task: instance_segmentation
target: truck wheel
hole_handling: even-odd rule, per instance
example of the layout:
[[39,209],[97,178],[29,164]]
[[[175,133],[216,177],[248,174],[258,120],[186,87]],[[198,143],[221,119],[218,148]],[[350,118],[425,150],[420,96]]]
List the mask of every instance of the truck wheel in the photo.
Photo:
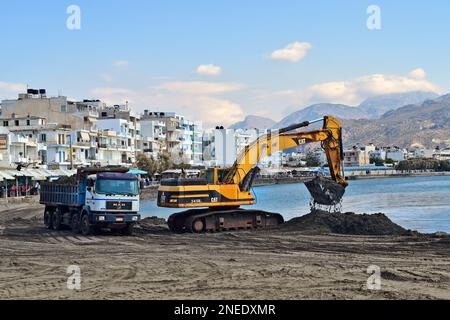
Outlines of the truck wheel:
[[81,233],[85,236],[91,235],[93,232],[93,228],[90,224],[88,215],[86,214],[82,216],[81,223]]
[[52,215],[52,221],[53,229],[58,231],[61,230],[62,230],[62,217],[58,208]]
[[73,233],[78,234],[81,232],[80,223],[80,215],[78,214],[73,214],[71,220],[71,229]]
[[128,224],[126,227],[120,230],[121,235],[126,236],[131,236],[133,235],[133,231],[134,227],[133,224]]
[[44,214],[44,223],[47,228],[51,230],[53,229],[53,223],[52,218],[53,220],[52,213],[50,210],[46,210]]

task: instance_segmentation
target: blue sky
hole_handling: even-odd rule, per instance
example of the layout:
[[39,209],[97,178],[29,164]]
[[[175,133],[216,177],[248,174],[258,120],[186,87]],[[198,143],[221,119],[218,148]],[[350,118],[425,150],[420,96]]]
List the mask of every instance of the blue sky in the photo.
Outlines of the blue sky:
[[[110,103],[122,103],[127,99],[135,109],[173,110],[212,124],[219,119],[226,124],[250,114],[268,116],[278,120],[290,112],[316,102],[332,102],[356,105],[369,96],[386,93],[414,90],[432,90],[441,93],[450,91],[449,81],[450,25],[448,18],[450,3],[446,0],[421,2],[397,0],[393,1],[260,1],[208,1],[204,0],[178,1],[105,1],[56,1],[52,0],[32,1],[2,1],[0,8],[0,98],[14,98],[24,85],[47,88],[51,94],[61,93],[73,98],[101,98]],[[67,7],[74,4],[81,8],[81,30],[66,29]],[[366,25],[368,6],[373,4],[381,8],[381,30],[369,30]],[[195,72],[203,65],[203,72]]]

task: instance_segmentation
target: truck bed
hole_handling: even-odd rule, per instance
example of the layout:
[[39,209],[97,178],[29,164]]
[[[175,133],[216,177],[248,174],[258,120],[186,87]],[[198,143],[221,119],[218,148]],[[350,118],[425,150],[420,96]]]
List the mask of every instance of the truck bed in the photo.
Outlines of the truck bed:
[[80,185],[65,185],[54,183],[46,183],[41,185],[40,199],[40,203],[46,205],[55,205],[74,206],[78,207],[83,205],[85,201],[85,193],[82,189]]

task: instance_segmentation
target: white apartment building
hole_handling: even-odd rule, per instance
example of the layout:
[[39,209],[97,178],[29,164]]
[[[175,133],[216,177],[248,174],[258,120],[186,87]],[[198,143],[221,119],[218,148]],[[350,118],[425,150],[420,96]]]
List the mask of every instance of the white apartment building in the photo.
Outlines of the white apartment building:
[[415,148],[412,152],[412,157],[415,158],[433,158],[434,154],[435,154],[435,150],[431,149],[421,148]]
[[142,144],[142,152],[148,156],[152,157],[154,160],[158,159],[161,153],[167,151],[166,144],[166,135],[165,130],[166,124],[164,121],[157,119],[147,119],[144,114],[141,119],[141,133],[143,137]]
[[39,154],[37,141],[32,137],[27,134],[21,133],[15,133],[4,127],[0,127],[0,167],[15,167],[20,164],[37,164],[39,161]]
[[450,160],[450,148],[443,148],[445,149],[436,150],[434,154],[434,158],[441,160]]
[[153,112],[145,110],[141,120],[141,125],[143,124],[144,135],[146,135],[159,143],[163,151],[170,155],[173,161],[177,163],[184,163],[192,165],[203,165],[203,142],[202,138],[203,134],[201,124],[188,120],[184,116],[171,112]]
[[389,147],[387,148],[386,149],[386,159],[391,159],[397,162],[405,160],[407,157],[408,151],[405,149],[401,149],[397,147]]
[[[205,151],[204,154],[206,164],[212,166],[212,165],[228,167],[234,164],[235,160],[245,147],[249,145],[257,139],[260,135],[266,134],[266,130],[250,129],[251,130],[236,129],[238,130],[221,128],[217,128],[210,131],[206,131],[203,138]],[[282,165],[284,157],[282,152],[275,152],[270,156],[265,156],[261,158],[258,165],[262,167],[279,167]]]

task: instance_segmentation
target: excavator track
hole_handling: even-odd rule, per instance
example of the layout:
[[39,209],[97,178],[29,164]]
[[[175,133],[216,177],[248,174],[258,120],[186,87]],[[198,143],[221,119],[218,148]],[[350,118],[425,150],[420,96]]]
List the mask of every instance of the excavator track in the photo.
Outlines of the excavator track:
[[174,214],[169,217],[168,222],[169,229],[173,232],[180,233],[197,233],[216,232],[236,230],[244,230],[270,227],[279,225],[284,223],[284,219],[280,214],[267,212],[258,210],[246,210],[237,208],[227,209],[194,209]]

